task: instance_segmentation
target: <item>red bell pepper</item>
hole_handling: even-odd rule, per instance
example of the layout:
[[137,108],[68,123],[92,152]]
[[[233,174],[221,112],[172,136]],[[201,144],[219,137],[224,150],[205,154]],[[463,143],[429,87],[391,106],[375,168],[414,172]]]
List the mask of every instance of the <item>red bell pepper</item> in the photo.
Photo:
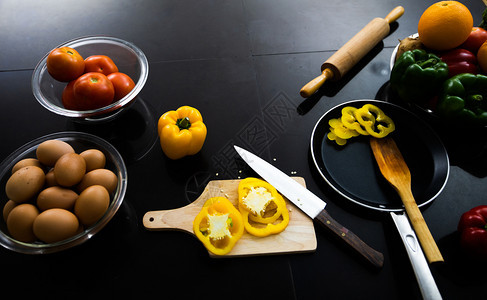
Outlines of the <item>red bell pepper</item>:
[[463,249],[469,254],[477,258],[487,260],[487,205],[482,205],[473,208],[462,215],[458,225],[458,230],[460,233],[460,243]]
[[458,48],[448,51],[440,56],[441,60],[447,64],[449,69],[449,77],[453,77],[455,75],[463,73],[467,73],[478,74],[478,67],[476,55],[469,51],[465,49]]

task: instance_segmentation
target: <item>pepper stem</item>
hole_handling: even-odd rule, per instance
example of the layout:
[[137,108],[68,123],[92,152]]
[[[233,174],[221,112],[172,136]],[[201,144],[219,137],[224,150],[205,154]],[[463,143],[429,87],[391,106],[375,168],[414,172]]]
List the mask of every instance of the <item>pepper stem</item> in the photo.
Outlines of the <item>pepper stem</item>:
[[185,129],[189,129],[191,127],[191,123],[189,117],[184,117],[186,118],[181,118],[177,120],[176,124],[179,128],[181,130]]
[[422,62],[418,63],[419,66],[423,68],[427,68],[433,66],[438,63],[438,60],[435,58],[429,58],[429,59]]
[[472,108],[479,108],[482,106],[483,100],[483,96],[480,94],[476,94],[474,95],[469,95],[467,98],[467,100],[469,104]]

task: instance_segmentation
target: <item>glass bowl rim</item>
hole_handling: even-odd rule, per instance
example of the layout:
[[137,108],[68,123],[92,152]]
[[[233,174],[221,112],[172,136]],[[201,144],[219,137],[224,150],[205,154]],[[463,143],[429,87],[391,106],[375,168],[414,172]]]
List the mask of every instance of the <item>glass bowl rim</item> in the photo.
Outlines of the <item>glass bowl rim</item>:
[[[34,70],[31,80],[32,91],[37,101],[44,107],[50,111],[63,116],[78,118],[87,118],[107,113],[118,109],[130,103],[140,93],[148,78],[149,66],[147,58],[141,49],[136,46],[132,43],[112,36],[96,35],[89,35],[76,38],[69,40],[58,45],[46,53],[43,57],[37,64]],[[47,72],[46,62],[49,54],[53,49],[64,47],[74,47],[79,44],[87,44],[97,42],[102,41],[124,47],[129,50],[135,53],[138,62],[141,68],[140,74],[132,91],[123,98],[107,106],[92,110],[79,111],[66,109],[63,107],[56,105],[47,99],[42,93],[39,85],[41,74],[43,71]]]

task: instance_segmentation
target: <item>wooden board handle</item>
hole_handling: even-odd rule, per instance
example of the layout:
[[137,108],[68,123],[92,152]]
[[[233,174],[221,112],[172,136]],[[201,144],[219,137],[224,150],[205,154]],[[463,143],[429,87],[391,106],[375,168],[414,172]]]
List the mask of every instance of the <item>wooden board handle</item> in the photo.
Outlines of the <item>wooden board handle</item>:
[[344,241],[355,250],[364,258],[374,266],[380,269],[383,265],[384,258],[382,253],[375,250],[369,246],[353,233],[341,225],[337,222],[328,214],[326,210],[323,210],[317,215],[316,220],[323,226],[328,229],[335,234]]
[[406,210],[408,217],[417,236],[422,248],[429,263],[442,262],[444,261],[443,257],[423,217],[421,212],[416,203],[411,191],[411,187],[405,187],[400,189],[397,189],[398,193],[401,198]]
[[143,223],[146,229],[151,231],[168,230],[178,230],[187,232],[193,235],[193,229],[192,225],[195,217],[201,209],[201,208],[189,203],[187,206],[175,209],[169,210],[154,211],[150,211],[145,214],[143,218]]

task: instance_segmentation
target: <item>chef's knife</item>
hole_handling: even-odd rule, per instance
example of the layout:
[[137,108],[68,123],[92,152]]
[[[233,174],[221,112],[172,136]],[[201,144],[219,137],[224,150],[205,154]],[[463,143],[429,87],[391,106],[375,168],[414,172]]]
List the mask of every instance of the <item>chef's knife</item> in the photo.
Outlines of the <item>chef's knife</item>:
[[359,254],[373,265],[380,268],[383,264],[383,254],[375,250],[369,246],[353,233],[335,221],[328,213],[325,209],[326,203],[300,184],[284,173],[264,160],[248,151],[234,145],[237,152],[247,164],[265,180],[274,187],[290,201],[294,204],[310,217],[334,233],[359,253]]

